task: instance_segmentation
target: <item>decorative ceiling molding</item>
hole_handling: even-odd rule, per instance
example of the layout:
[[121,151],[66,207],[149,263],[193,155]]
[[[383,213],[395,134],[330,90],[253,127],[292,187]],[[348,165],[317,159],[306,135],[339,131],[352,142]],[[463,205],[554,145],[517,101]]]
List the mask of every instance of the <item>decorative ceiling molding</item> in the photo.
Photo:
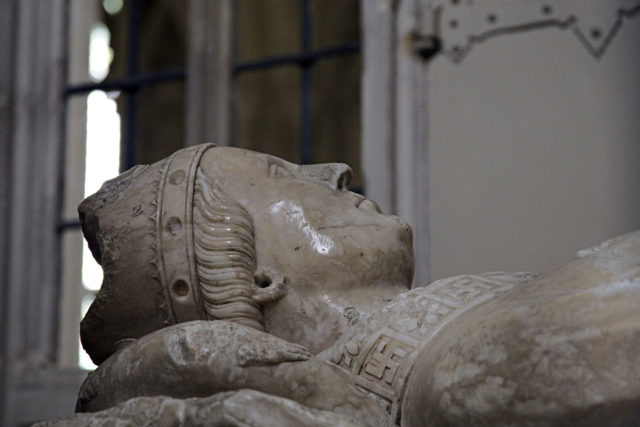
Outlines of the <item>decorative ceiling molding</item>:
[[592,56],[598,59],[602,56],[625,21],[640,14],[640,0],[549,0],[545,1],[533,0],[433,0],[426,14],[421,18],[422,27],[414,38],[416,51],[425,58],[429,58],[439,51],[453,62],[458,64],[476,46],[494,37],[514,33],[546,28],[570,29]]

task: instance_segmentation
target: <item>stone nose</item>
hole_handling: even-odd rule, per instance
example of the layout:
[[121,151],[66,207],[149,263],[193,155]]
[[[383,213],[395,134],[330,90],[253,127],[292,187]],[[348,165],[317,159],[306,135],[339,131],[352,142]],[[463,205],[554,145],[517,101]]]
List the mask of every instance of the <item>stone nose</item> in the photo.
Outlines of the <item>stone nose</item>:
[[328,184],[333,190],[340,191],[347,191],[352,177],[352,170],[348,165],[341,163],[324,163],[326,164],[303,165],[302,170],[303,175],[307,177],[320,180]]

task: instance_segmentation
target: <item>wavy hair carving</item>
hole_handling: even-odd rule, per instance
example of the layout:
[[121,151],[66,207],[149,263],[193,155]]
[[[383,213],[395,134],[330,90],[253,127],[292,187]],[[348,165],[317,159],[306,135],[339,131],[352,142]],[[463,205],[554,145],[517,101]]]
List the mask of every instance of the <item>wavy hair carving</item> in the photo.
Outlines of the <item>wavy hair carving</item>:
[[199,167],[196,174],[193,208],[193,225],[195,258],[201,293],[205,309],[210,319],[232,321],[264,331],[264,323],[260,306],[253,298],[254,291],[257,287],[254,283],[254,274],[256,270],[256,257],[253,221],[248,212],[234,200],[227,196],[219,186]]

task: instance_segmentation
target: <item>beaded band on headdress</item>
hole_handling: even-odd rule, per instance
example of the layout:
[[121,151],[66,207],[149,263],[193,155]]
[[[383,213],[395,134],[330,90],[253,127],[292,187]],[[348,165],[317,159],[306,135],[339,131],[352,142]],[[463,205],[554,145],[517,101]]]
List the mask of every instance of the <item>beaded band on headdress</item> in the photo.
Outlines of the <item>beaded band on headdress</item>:
[[[206,144],[181,150],[173,154],[167,161],[163,169],[158,191],[156,222],[157,231],[156,238],[159,276],[164,292],[170,322],[177,323],[193,320],[203,320],[208,318],[201,298],[194,257],[193,232],[192,222],[194,183],[198,165],[204,152],[216,145],[212,144]],[[164,260],[173,253],[181,255],[187,253],[187,263]]]

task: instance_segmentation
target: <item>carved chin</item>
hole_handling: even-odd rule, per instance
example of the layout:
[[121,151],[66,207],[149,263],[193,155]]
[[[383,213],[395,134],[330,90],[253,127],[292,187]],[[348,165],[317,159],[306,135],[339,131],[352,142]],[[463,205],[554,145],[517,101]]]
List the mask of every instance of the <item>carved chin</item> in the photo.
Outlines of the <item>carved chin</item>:
[[318,273],[314,276],[322,279],[323,283],[315,284],[317,288],[326,291],[335,290],[340,293],[351,294],[360,290],[374,287],[379,288],[388,287],[396,289],[399,287],[406,288],[410,287],[413,278],[414,268],[414,259],[411,227],[404,221],[396,217],[387,217],[394,222],[392,227],[387,222],[384,227],[372,226],[366,228],[364,233],[352,233],[346,240],[354,240],[349,244],[344,246],[344,252],[338,256],[333,257],[325,263],[313,265],[310,270]]
[[402,285],[409,288],[413,279],[414,270],[415,266],[413,248],[413,235],[411,227],[403,220],[395,216],[389,217],[397,223],[394,233],[387,236],[386,244],[381,246],[379,251],[373,258],[372,268],[369,271],[373,274],[365,274],[372,277],[366,277],[369,281],[376,282],[383,282],[383,284]]
[[[364,233],[359,233],[351,246],[345,247],[345,252],[341,259],[335,263],[338,268],[329,272],[337,282],[343,282],[342,290],[351,290],[374,287],[393,286],[410,287],[414,271],[413,236],[411,227],[401,218],[394,216],[384,217],[384,223],[370,226],[366,228]],[[357,233],[353,233],[354,238]],[[326,283],[323,288],[327,288]]]

